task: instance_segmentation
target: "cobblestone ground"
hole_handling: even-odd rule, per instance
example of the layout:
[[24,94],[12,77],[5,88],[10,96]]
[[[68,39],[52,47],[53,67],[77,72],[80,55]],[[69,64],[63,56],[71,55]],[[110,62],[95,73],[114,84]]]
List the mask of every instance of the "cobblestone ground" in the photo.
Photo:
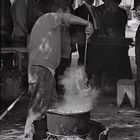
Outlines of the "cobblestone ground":
[[[91,115],[91,119],[100,122],[109,129],[108,138],[108,140],[140,140],[140,112],[136,109],[132,109],[130,104],[125,105],[125,104],[118,108],[116,104],[116,99],[117,98],[104,95],[98,97],[92,111]],[[3,118],[0,123],[0,140],[22,140],[23,138],[23,133],[26,117],[29,98],[27,95],[22,97],[21,101],[17,103],[13,109]]]
[[117,107],[115,98],[108,97],[103,96],[105,97],[99,97],[97,104],[93,110],[92,115],[92,119],[96,120],[100,122],[109,129],[108,138],[108,140],[140,140],[140,112],[136,109],[132,109],[130,104],[124,105],[126,104],[121,104],[123,105],[119,108]]

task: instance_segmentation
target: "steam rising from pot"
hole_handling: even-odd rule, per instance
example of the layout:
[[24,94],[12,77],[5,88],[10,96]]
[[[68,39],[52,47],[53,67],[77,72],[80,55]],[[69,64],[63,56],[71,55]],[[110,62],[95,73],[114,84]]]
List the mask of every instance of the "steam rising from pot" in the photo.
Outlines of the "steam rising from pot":
[[60,82],[60,83],[64,85],[65,92],[64,97],[64,102],[61,104],[57,105],[57,111],[63,113],[77,113],[89,111],[92,109],[93,105],[96,101],[97,95],[98,95],[98,91],[95,89],[93,89],[89,86],[87,86],[87,78],[83,67],[79,67],[75,68],[69,68],[65,73],[65,74]]

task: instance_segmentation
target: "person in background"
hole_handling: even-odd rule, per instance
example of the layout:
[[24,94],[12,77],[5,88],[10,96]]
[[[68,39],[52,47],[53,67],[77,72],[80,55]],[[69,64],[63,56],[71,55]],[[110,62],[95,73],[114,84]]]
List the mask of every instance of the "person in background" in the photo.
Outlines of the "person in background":
[[[12,38],[13,24],[11,10],[11,5],[10,0],[1,0],[1,47],[10,47]],[[10,71],[13,67],[13,54],[11,53],[7,54],[6,52],[5,54],[1,54],[1,70],[4,72]]]
[[26,13],[27,7],[26,0],[14,0],[11,4],[11,8],[12,14],[13,24],[14,26],[12,36],[13,40],[18,41],[22,41],[26,42],[27,32],[27,16],[26,18],[27,13],[27,11]]
[[39,17],[43,15],[45,13],[51,12],[51,5],[53,5],[54,1],[50,0],[27,0],[27,24],[28,32],[30,35],[33,26]]
[[6,41],[11,39],[12,32],[13,28],[12,16],[11,11],[11,5],[10,0],[1,0],[1,40]]
[[39,17],[43,15],[45,12],[49,12],[49,3],[52,3],[51,0],[46,0],[48,1],[44,0],[27,0],[27,23],[28,33],[29,35],[31,31],[33,26]]
[[101,5],[97,7],[97,9],[100,13],[101,25],[102,23],[103,30],[102,41],[104,38],[105,42],[107,39],[109,44],[110,43],[118,42],[121,44],[118,46],[111,46],[113,45],[103,46],[102,48],[102,52],[100,55],[101,59],[103,60],[102,63],[101,79],[102,87],[108,89],[108,87],[110,87],[109,89],[114,88],[118,79],[127,79],[132,78],[132,73],[131,69],[130,60],[128,54],[129,45],[121,45],[122,41],[120,40],[125,39],[125,30],[127,22],[128,16],[127,18],[127,14],[125,10],[119,7],[119,3],[120,4],[122,0],[103,0],[104,3]]
[[[121,38],[125,37],[125,27],[127,23],[127,18],[128,20],[127,14],[125,10],[119,7],[119,3],[120,4],[122,0],[102,0],[104,3],[98,6],[97,8],[100,13],[102,26],[104,27],[103,29],[106,36],[109,37],[116,37]],[[107,19],[109,18],[110,20]]]
[[[136,44],[135,48],[136,62],[137,68],[137,72],[136,87],[136,101],[139,109],[140,111],[140,23],[136,32],[135,41],[135,46]],[[134,9],[136,12],[137,16],[140,22],[140,1],[138,0],[134,0]]]
[[57,96],[55,88],[55,79],[54,77],[56,68],[59,66],[62,54],[61,53],[61,27],[72,24],[78,24],[82,26],[85,26],[86,28],[85,32],[90,36],[93,32],[93,28],[91,23],[86,20],[83,19],[73,15],[72,14],[64,13],[68,6],[66,0],[62,0],[60,1],[54,0],[54,2],[52,6],[51,4],[52,12],[43,15],[37,20],[32,29],[30,37],[30,41],[28,47],[29,60],[28,73],[29,87],[29,91],[31,95],[30,103],[29,104],[27,117],[24,132],[26,140],[27,138],[31,139],[33,135],[33,121],[41,119],[44,115],[45,117],[46,110],[47,110],[54,105],[52,104],[57,101]]
[[[15,47],[20,48],[25,48],[26,50],[27,46],[27,0],[13,0],[15,1],[11,1],[11,8],[13,24],[14,28],[13,26],[12,39],[12,47],[17,48]],[[28,87],[28,78],[27,74],[28,68],[28,54],[26,53],[25,52],[22,56],[22,73],[23,71],[24,75],[22,75],[22,88],[27,89]],[[16,72],[18,63],[17,57],[17,54],[12,54],[14,55],[14,59],[15,65],[14,69]]]
[[[95,77],[95,64],[94,45],[92,44],[96,39],[96,37],[98,37],[100,30],[100,22],[98,13],[96,9],[97,8],[93,6],[94,0],[84,0],[83,4],[77,8],[76,8],[74,13],[75,15],[87,20],[89,16],[89,20],[92,24],[94,28],[94,32],[90,39],[89,41],[88,39],[88,48],[86,54],[87,52],[86,63],[85,61],[86,68],[85,68],[87,76],[89,81],[92,81],[93,77],[93,74]],[[78,26],[73,26],[73,35],[72,39],[78,44],[78,50],[79,56],[78,61],[78,65],[84,65],[85,49],[86,36],[85,36],[84,32],[84,28],[80,26],[76,25]],[[96,77],[95,79],[95,80],[97,84]],[[76,34],[76,38],[75,36]]]

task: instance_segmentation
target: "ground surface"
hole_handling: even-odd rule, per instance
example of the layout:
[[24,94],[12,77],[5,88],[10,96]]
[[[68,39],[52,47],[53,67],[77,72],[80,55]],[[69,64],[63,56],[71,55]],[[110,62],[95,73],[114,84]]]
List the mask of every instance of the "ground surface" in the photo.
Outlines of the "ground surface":
[[[123,104],[119,109],[117,106],[115,97],[111,97],[107,95],[103,95],[99,96],[93,109],[91,115],[91,119],[95,120],[100,122],[109,129],[108,138],[108,140],[140,140],[140,111],[139,113],[137,109],[132,109],[130,104]],[[22,140],[25,121],[27,112],[27,108],[29,100],[28,96],[27,95],[22,97],[21,101],[17,103],[13,109],[6,115],[0,123],[0,140]]]

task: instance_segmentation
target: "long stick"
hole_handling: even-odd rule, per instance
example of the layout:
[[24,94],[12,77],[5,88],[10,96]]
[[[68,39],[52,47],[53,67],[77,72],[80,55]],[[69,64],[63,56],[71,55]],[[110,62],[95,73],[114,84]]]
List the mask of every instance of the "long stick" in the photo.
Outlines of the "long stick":
[[[86,62],[87,52],[87,48],[88,38],[88,34],[86,34],[86,38],[85,47],[84,60],[84,69],[86,69]],[[89,16],[88,14],[87,21],[89,21]]]
[[20,96],[7,108],[5,112],[0,115],[0,120],[2,120],[2,119],[14,106],[19,100],[25,92],[22,92]]

